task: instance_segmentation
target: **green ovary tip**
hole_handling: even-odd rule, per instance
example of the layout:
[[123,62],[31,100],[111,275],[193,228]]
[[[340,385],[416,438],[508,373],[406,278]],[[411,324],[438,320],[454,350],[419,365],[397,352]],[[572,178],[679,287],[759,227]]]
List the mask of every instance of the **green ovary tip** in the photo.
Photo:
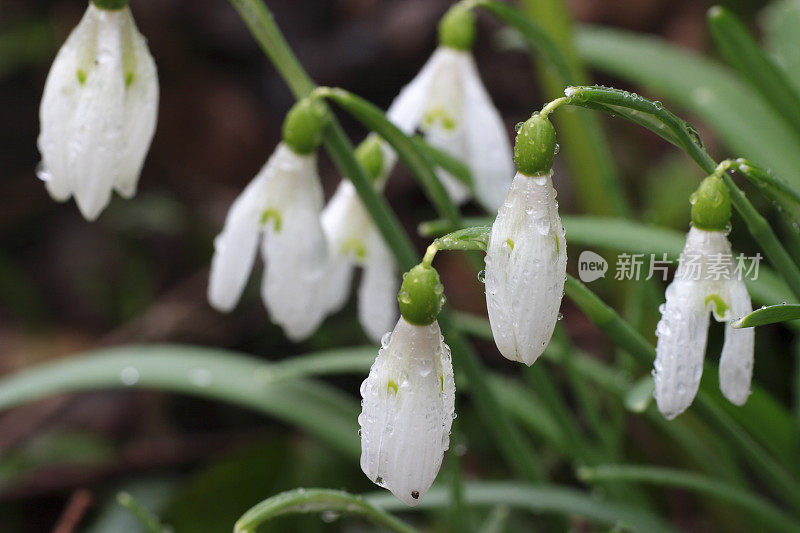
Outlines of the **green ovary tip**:
[[714,305],[715,313],[719,316],[726,316],[728,312],[729,308],[728,304],[717,294],[711,294],[705,297],[705,303],[707,309],[710,303]]
[[273,228],[276,232],[280,232],[282,223],[282,218],[281,214],[278,210],[272,209],[268,209],[263,212],[261,219],[261,225],[266,226],[269,221],[273,221]]

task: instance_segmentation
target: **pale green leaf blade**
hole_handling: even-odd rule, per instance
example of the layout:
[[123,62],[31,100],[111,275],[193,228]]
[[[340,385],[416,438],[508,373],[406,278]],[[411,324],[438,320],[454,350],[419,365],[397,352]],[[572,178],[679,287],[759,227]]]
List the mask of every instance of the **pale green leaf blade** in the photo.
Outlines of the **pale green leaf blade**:
[[789,321],[800,319],[800,305],[796,304],[779,304],[758,309],[733,322],[732,325],[735,328],[747,328]]

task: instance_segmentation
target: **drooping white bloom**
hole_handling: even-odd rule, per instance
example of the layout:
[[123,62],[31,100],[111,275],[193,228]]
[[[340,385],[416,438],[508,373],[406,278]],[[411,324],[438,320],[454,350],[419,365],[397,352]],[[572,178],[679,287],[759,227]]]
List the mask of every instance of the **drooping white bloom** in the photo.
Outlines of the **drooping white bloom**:
[[719,368],[720,387],[724,395],[734,404],[743,405],[749,395],[753,364],[754,328],[733,329],[730,322],[752,311],[751,301],[743,281],[735,271],[730,244],[724,231],[710,231],[693,227],[689,232],[674,280],[666,289],[666,303],[660,308],[662,316],[656,331],[658,338],[654,368],[655,398],[660,411],[669,419],[676,417],[691,404],[697,392],[702,374],[710,311],[718,321],[726,322],[724,343]]
[[73,195],[82,214],[87,220],[94,220],[108,203],[113,189],[127,199],[135,194],[139,175],[155,129],[158,109],[158,82],[155,64],[142,35],[138,32],[128,7],[117,10],[99,9],[90,2],[87,11],[58,53],[48,75],[40,108],[41,130],[37,144],[43,157],[39,174],[51,196],[58,201],[65,201]]
[[[428,142],[467,164],[470,169],[477,200],[489,210],[495,210],[501,205],[507,193],[514,171],[511,147],[504,124],[481,81],[471,52],[440,46],[419,73],[399,94],[387,111],[387,117],[406,134],[411,134],[418,128],[422,130]],[[437,174],[453,200],[461,204],[469,198],[469,191],[462,183],[448,173],[441,170]]]
[[359,418],[362,452],[360,461],[362,470],[375,483],[390,490],[398,498],[409,506],[417,505],[433,482],[441,465],[444,452],[449,448],[449,435],[454,415],[455,385],[449,347],[445,344],[437,321],[425,326],[412,325],[401,317],[390,335],[386,337],[368,376],[361,386],[362,412]]
[[209,303],[220,311],[229,312],[238,302],[253,266],[259,241],[265,265],[261,289],[263,299],[272,320],[281,326],[288,337],[295,341],[304,339],[314,332],[327,314],[327,302],[325,290],[328,261],[327,245],[320,221],[323,197],[316,164],[316,154],[299,155],[282,142],[264,166],[231,206],[223,230],[216,238],[208,291]]
[[330,311],[334,311],[343,305],[348,294],[354,265],[360,265],[364,270],[358,294],[358,313],[361,324],[368,336],[376,342],[389,330],[397,319],[397,306],[396,297],[399,287],[399,278],[393,256],[360,200],[351,182],[343,180],[324,210],[322,216],[322,224],[331,249],[333,267],[329,276],[328,286],[331,291]]
[[566,274],[566,247],[565,232],[558,213],[558,206],[551,173],[529,176],[519,173],[514,177],[508,196],[494,221],[486,255],[485,282],[488,314],[495,342],[502,355],[509,359],[531,365],[543,352],[550,340],[558,317]]

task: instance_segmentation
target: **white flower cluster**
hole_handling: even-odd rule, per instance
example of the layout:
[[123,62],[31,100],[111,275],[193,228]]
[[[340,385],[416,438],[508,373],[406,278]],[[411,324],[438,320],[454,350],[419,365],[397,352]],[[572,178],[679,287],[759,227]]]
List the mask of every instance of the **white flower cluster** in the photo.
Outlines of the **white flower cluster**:
[[112,189],[127,199],[135,194],[139,175],[154,132],[157,118],[159,89],[156,68],[145,41],[137,29],[128,6],[115,10],[101,9],[90,3],[84,16],[57,54],[46,81],[40,109],[41,130],[38,141],[42,159],[38,174],[52,197],[58,201],[67,201],[72,195],[86,220],[95,220],[110,201]]

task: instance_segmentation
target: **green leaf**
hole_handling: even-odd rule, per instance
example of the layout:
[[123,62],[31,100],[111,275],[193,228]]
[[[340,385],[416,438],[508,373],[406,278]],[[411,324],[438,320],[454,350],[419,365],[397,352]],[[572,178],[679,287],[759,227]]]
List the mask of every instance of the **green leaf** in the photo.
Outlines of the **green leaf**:
[[783,322],[800,319],[800,305],[796,304],[781,304],[766,307],[762,307],[735,321],[731,325],[735,328],[746,328],[759,326]]
[[650,92],[667,98],[695,114],[710,125],[729,150],[769,167],[795,187],[800,186],[800,141],[792,128],[753,90],[726,68],[713,61],[680,49],[659,38],[640,35],[627,31],[585,26],[578,33],[578,49],[583,58],[590,64],[604,71],[627,79],[646,88]]
[[[627,529],[651,533],[676,532],[672,526],[653,514],[628,504],[610,500],[601,499],[582,491],[569,487],[547,484],[532,485],[512,482],[466,482],[464,486],[464,495],[466,503],[472,506],[491,507],[502,504],[512,508],[523,509],[536,514],[553,513],[584,517],[595,523],[610,526],[623,524]],[[448,491],[438,487],[432,487],[416,507],[408,508],[387,491],[364,495],[366,500],[374,505],[387,511],[413,511],[444,507],[450,504],[450,496]]]
[[762,24],[766,48],[777,64],[787,75],[792,82],[796,91],[800,91],[800,55],[796,54],[800,46],[800,34],[797,30],[800,26],[800,2],[796,0],[776,0],[769,3],[761,13],[760,20]]
[[486,251],[491,233],[491,226],[478,226],[472,227],[464,228],[435,239],[433,245],[439,250],[463,250]]
[[354,514],[360,515],[368,519],[375,524],[396,532],[405,533],[413,533],[417,530],[401,521],[385,511],[375,506],[362,497],[338,490],[313,488],[306,489],[301,488],[279,494],[262,501],[243,514],[236,523],[234,529],[234,533],[253,533],[260,524],[280,515],[295,513],[317,513],[328,512]]
[[800,134],[800,98],[783,71],[779,69],[761,48],[744,25],[728,10],[720,6],[714,6],[708,12],[708,21],[712,36],[723,58],[732,66],[752,85],[797,134]]
[[0,410],[61,393],[113,388],[151,388],[222,401],[253,409],[293,424],[315,436],[349,457],[358,458],[360,451],[356,430],[357,404],[350,397],[325,384],[302,377],[316,373],[352,372],[355,368],[354,357],[363,357],[360,372],[366,372],[375,355],[375,347],[328,351],[323,354],[330,360],[326,367],[317,369],[302,362],[270,364],[258,359],[223,350],[189,346],[155,345],[130,345],[78,354],[65,360],[40,365],[0,379]]
[[620,465],[604,465],[596,467],[583,467],[578,470],[578,477],[587,482],[612,481],[640,482],[686,489],[727,501],[756,515],[774,531],[800,531],[800,524],[768,501],[756,495],[722,482],[689,472],[655,467]]

